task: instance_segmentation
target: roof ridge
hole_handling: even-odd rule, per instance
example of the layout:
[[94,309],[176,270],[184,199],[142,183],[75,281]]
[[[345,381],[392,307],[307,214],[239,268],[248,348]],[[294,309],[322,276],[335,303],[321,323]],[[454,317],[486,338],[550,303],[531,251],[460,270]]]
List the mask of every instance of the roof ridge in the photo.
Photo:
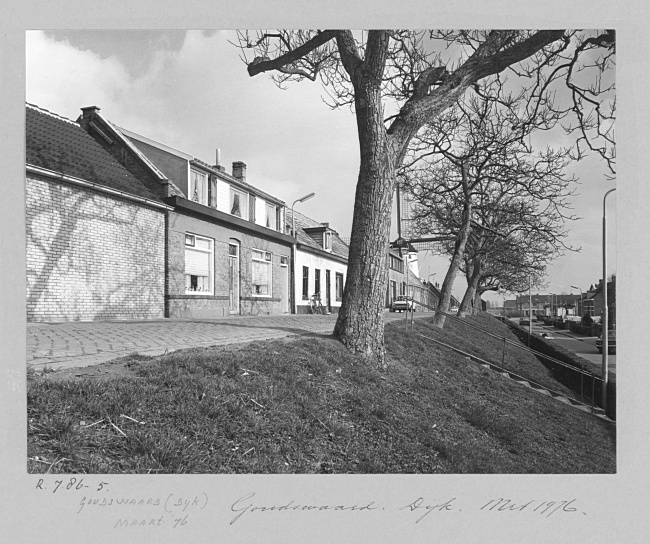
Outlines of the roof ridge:
[[38,111],[44,114],[49,115],[55,118],[72,124],[77,127],[81,128],[77,122],[72,120],[50,111],[37,105],[27,102],[26,103],[27,107]]

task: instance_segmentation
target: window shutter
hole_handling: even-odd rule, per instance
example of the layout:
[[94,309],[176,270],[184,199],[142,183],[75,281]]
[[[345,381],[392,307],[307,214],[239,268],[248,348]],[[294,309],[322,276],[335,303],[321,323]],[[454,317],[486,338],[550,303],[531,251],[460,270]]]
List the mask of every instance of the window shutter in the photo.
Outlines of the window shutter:
[[249,221],[253,222],[254,224],[255,220],[256,200],[255,196],[251,194],[250,196],[249,194]]
[[186,249],[185,252],[185,273],[187,274],[201,276],[209,276],[210,270],[210,254],[208,253]]

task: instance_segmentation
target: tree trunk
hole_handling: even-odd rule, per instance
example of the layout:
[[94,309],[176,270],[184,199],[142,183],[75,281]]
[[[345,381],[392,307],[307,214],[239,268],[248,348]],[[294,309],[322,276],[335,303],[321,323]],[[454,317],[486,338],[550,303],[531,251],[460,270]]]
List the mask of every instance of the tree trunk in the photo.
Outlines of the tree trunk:
[[472,314],[474,313],[477,290],[481,276],[482,270],[482,263],[480,259],[476,259],[473,264],[471,274],[468,280],[468,286],[463,297],[458,313],[458,317],[464,317],[468,314]]
[[383,114],[379,90],[370,86],[356,89],[355,104],[360,146],[360,168],[356,191],[353,222],[349,252],[347,277],[343,299],[333,334],[352,352],[361,353],[367,362],[385,369],[384,326],[383,318],[385,294],[388,276],[388,253],[393,192],[395,184],[394,160],[387,148],[386,133],[383,123]]
[[452,292],[455,279],[463,259],[465,248],[471,229],[472,204],[469,195],[469,189],[466,175],[465,164],[462,165],[463,188],[465,195],[461,228],[455,241],[453,255],[441,289],[441,297],[433,321],[433,325],[439,328],[444,328],[445,318],[444,312],[449,311]]

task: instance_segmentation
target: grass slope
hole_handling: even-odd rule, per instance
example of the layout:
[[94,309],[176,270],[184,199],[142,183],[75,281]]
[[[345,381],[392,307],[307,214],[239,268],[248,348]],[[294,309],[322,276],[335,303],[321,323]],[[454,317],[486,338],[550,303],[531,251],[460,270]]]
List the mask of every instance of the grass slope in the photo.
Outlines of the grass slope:
[[[448,322],[443,331],[436,330],[423,320],[416,320],[412,333],[401,322],[386,325],[387,354],[391,366],[384,374],[366,366],[330,337],[267,341],[244,345],[186,350],[155,358],[134,355],[115,363],[89,369],[28,376],[28,466],[29,472],[108,473],[615,473],[615,427],[506,379],[427,339],[427,335],[479,355],[501,354],[499,342],[468,334],[463,324]],[[510,353],[511,363],[543,380],[551,381],[554,389],[562,389],[534,357]],[[509,333],[504,325],[488,318],[472,318],[484,325]]]

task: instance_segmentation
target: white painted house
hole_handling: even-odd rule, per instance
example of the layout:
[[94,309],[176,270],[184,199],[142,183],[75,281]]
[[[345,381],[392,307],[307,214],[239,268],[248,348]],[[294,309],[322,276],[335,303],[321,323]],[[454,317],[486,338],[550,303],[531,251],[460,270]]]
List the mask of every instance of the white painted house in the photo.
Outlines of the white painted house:
[[[338,313],[342,300],[347,272],[348,247],[341,239],[336,231],[329,227],[329,223],[319,223],[295,211],[295,234],[296,246],[294,266],[293,291],[295,295],[295,313],[309,313],[310,298],[315,294],[320,294],[322,305],[331,313]],[[291,210],[287,208],[287,228],[289,232],[293,224]]]

